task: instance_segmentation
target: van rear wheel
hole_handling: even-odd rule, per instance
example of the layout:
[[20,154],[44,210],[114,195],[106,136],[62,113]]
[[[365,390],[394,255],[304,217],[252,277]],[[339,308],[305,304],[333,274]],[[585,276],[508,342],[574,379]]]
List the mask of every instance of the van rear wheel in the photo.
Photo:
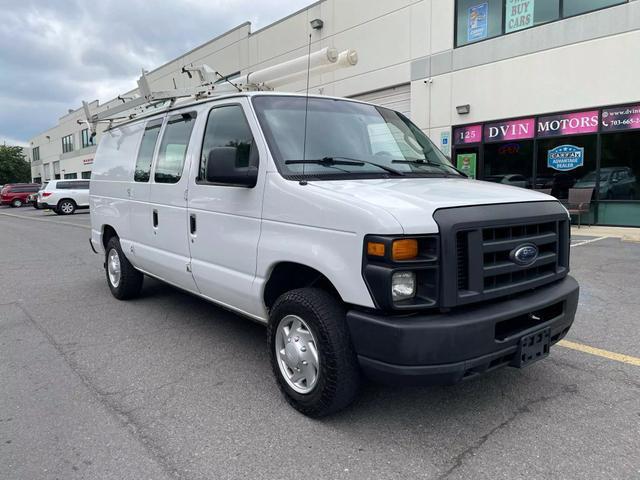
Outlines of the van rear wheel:
[[108,284],[113,296],[120,300],[125,300],[137,297],[141,290],[143,283],[144,275],[133,267],[122,251],[118,237],[112,237],[107,244],[105,260],[105,270]]
[[11,203],[11,207],[18,208],[22,206],[23,204],[22,200],[18,199],[14,199]]
[[356,398],[360,384],[360,373],[357,359],[352,346],[345,318],[345,310],[341,301],[326,291],[314,288],[304,288],[288,292],[279,297],[271,311],[267,334],[273,372],[280,388],[286,399],[292,406],[305,415],[316,418],[322,417],[336,412],[348,406]]

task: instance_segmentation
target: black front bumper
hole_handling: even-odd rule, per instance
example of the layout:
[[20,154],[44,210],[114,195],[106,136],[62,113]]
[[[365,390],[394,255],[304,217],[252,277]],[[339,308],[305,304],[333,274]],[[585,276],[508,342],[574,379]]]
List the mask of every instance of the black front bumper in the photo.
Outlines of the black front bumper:
[[398,316],[377,315],[354,310],[348,312],[347,319],[353,344],[364,373],[375,381],[395,384],[452,384],[513,363],[522,336],[550,327],[551,345],[565,336],[573,322],[578,304],[579,286],[572,277],[568,276],[564,279],[529,292],[518,294],[509,299],[455,309],[449,312],[430,315]]

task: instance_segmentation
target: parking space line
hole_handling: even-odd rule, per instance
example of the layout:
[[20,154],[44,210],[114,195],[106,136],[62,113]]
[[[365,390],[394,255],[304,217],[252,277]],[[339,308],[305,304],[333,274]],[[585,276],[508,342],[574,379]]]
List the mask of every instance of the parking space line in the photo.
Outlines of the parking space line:
[[636,366],[640,366],[640,358],[628,355],[613,352],[566,340],[562,340],[556,344],[573,350],[598,356],[623,363]]
[[18,215],[2,212],[0,212],[0,215],[21,219],[24,219],[49,223],[53,223],[66,225],[71,226],[88,229],[92,229],[89,225],[85,225],[68,222],[64,222],[55,220],[50,220],[42,218],[31,217]]
[[600,237],[582,241],[570,245],[571,248],[578,246],[580,246],[592,243],[606,239],[611,237],[605,236],[601,237]]

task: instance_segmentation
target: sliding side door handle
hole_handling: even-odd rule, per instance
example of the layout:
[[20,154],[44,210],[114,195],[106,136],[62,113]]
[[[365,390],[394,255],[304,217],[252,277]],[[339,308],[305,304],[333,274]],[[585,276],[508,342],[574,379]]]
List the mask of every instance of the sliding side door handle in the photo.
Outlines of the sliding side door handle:
[[190,214],[190,231],[191,235],[196,235],[197,228],[196,219],[196,214],[192,214],[194,213]]

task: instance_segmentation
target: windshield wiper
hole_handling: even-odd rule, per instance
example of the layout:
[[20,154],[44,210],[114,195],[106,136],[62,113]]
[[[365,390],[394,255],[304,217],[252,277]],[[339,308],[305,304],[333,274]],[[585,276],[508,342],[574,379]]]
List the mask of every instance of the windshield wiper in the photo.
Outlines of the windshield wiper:
[[467,175],[462,172],[456,168],[452,166],[448,165],[435,163],[430,161],[427,159],[403,160],[392,160],[392,163],[407,164],[422,166],[426,166],[438,168],[441,170],[444,170],[444,175],[449,177],[449,172],[445,171],[448,167],[461,175],[466,177]]
[[393,168],[373,162],[359,159],[355,159],[347,157],[325,157],[321,159],[293,160],[284,161],[286,165],[299,164],[313,164],[331,167],[337,165],[358,166],[371,165],[379,168],[395,176],[404,176],[404,173]]

